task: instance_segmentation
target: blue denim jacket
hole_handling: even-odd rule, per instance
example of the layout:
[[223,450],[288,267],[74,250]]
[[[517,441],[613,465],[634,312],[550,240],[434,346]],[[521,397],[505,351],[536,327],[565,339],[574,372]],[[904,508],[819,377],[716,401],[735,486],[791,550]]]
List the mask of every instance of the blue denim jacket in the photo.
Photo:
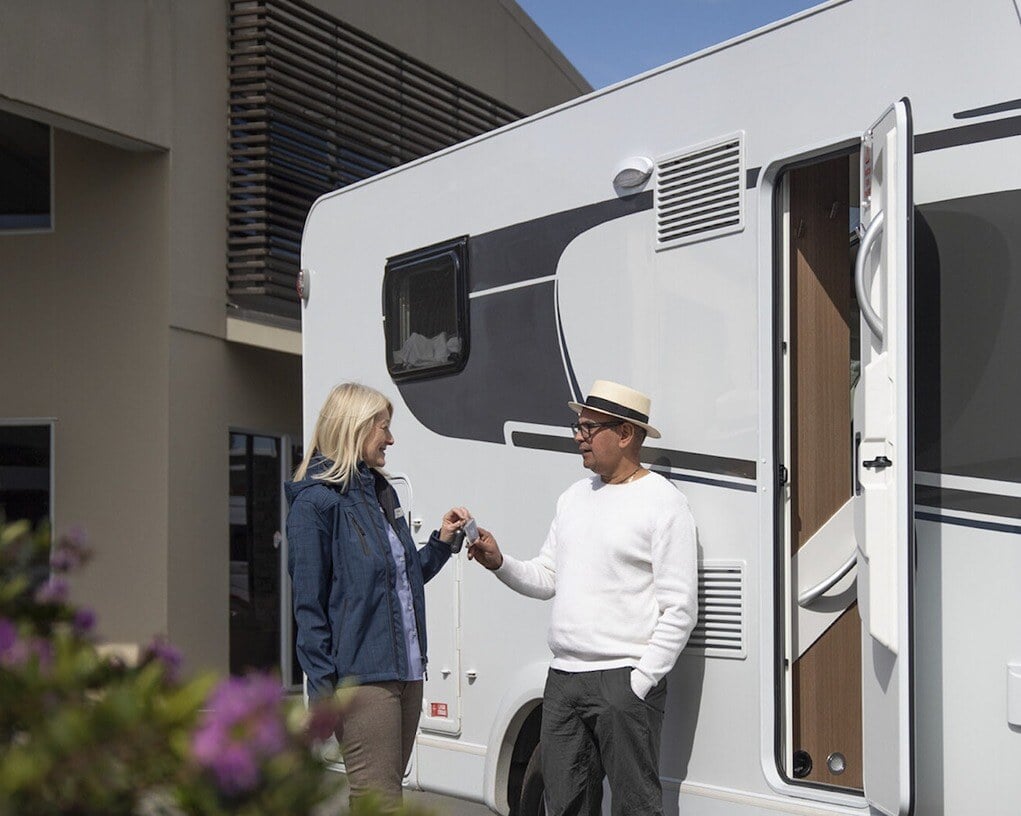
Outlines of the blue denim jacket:
[[405,513],[401,514],[396,493],[383,477],[361,462],[345,493],[338,488],[311,477],[331,466],[329,460],[317,459],[310,465],[308,478],[284,485],[290,508],[287,520],[288,560],[296,624],[298,661],[308,678],[308,691],[311,698],[329,696],[344,678],[360,683],[398,680],[408,675],[408,660],[396,587],[396,568],[384,525],[389,522],[403,544],[423,659],[427,654],[424,583],[436,575],[451,554],[435,531],[422,549],[415,547]]

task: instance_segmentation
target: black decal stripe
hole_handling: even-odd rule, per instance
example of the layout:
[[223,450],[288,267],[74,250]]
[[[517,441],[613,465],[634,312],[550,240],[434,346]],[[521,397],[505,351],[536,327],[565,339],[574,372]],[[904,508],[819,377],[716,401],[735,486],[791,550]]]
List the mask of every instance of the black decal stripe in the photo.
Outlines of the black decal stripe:
[[1021,135],[1021,117],[1012,117],[992,121],[978,123],[916,135],[914,141],[914,153],[921,153],[974,143],[989,141]]
[[655,472],[671,480],[685,482],[704,484],[719,487],[746,492],[755,492],[757,489],[755,484],[745,484],[730,482],[685,474],[674,473],[667,471],[661,471],[654,468]]
[[743,460],[725,457],[644,446],[642,450],[642,460],[657,466],[696,471],[753,480],[757,478],[756,462],[752,460]]
[[948,516],[920,511],[916,511],[915,518],[939,523],[1005,533],[1021,535],[1021,525],[1002,524],[958,517]]
[[631,196],[611,199],[526,221],[471,237],[469,245],[470,291],[475,292],[554,275],[561,256],[569,243],[583,233],[608,221],[652,209],[653,195],[651,190]]
[[923,485],[917,485],[915,491],[915,501],[916,505],[938,508],[951,511],[955,510],[1005,518],[1021,520],[1021,497],[985,493]]
[[752,189],[756,187],[761,167],[746,169],[746,189]]
[[977,108],[957,112],[952,115],[956,119],[961,119],[970,118],[999,113],[1011,110],[1021,109],[1021,99],[1013,100]]
[[[756,462],[689,452],[684,452],[645,446],[641,452],[641,460],[658,469],[672,468],[689,470],[721,476],[732,476],[752,480],[756,479]],[[567,436],[563,437],[524,431],[514,431],[511,435],[511,442],[516,447],[545,450],[555,452],[578,454],[578,448],[572,437]],[[726,486],[737,486],[729,482],[720,482]],[[679,474],[669,474],[673,477],[682,478]],[[754,485],[744,486],[755,490]]]
[[512,445],[516,447],[549,451],[553,452],[578,454],[578,447],[571,437],[562,437],[528,432],[514,431],[511,435]]

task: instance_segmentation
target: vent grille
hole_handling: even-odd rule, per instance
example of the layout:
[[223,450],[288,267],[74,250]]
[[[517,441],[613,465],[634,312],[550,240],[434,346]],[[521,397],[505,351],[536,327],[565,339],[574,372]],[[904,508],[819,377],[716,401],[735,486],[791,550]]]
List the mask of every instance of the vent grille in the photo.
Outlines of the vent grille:
[[744,175],[743,134],[738,134],[662,158],[657,162],[656,173],[655,200],[657,231],[656,249],[664,249],[740,231],[744,226],[744,197],[742,188]]
[[699,564],[698,577],[699,610],[697,623],[689,639],[687,650],[710,656],[740,659],[746,657],[745,630],[745,588],[744,584],[745,564],[741,561],[707,561]]
[[242,308],[293,319],[300,315],[296,286],[302,230],[310,205],[318,196],[521,118],[522,113],[396,50],[302,0],[229,0],[229,172],[227,285],[229,301]]

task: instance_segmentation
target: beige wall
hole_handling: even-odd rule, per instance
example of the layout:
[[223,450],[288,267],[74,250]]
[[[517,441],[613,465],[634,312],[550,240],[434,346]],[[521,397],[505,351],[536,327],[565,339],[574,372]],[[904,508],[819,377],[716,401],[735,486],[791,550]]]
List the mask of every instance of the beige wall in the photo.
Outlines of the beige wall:
[[172,123],[172,170],[170,182],[171,228],[171,325],[220,337],[225,336],[227,205],[228,172],[227,117],[228,107],[226,6],[217,0],[174,4],[172,26],[175,54],[171,95],[174,112]]
[[169,78],[173,52],[169,20],[173,0],[1,0],[0,5],[0,100],[13,101],[64,117],[56,122],[72,130],[77,124],[97,128],[161,147],[169,146],[172,115]]
[[211,667],[225,672],[228,667],[229,617],[228,432],[233,429],[301,437],[301,370],[299,357],[224,342],[187,331],[170,331],[170,419],[173,441],[169,457],[169,503],[172,510],[169,522],[169,631],[172,641],[185,650],[190,668]]
[[79,523],[87,529],[96,552],[93,564],[75,580],[74,597],[97,610],[101,634],[115,640],[140,641],[164,630],[167,586],[167,387],[168,335],[165,325],[168,267],[167,200],[168,157],[164,154],[127,152],[59,131],[53,140],[56,174],[55,231],[32,235],[0,235],[0,349],[0,417],[55,417],[55,521],[58,531]]

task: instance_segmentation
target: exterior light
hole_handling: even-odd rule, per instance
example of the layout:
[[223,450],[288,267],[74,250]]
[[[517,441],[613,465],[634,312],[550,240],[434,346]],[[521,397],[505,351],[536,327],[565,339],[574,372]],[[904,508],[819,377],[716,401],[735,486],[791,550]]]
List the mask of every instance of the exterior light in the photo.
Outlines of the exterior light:
[[639,156],[628,159],[619,166],[614,177],[613,182],[615,187],[629,189],[638,187],[644,184],[651,175],[654,165],[651,159]]

